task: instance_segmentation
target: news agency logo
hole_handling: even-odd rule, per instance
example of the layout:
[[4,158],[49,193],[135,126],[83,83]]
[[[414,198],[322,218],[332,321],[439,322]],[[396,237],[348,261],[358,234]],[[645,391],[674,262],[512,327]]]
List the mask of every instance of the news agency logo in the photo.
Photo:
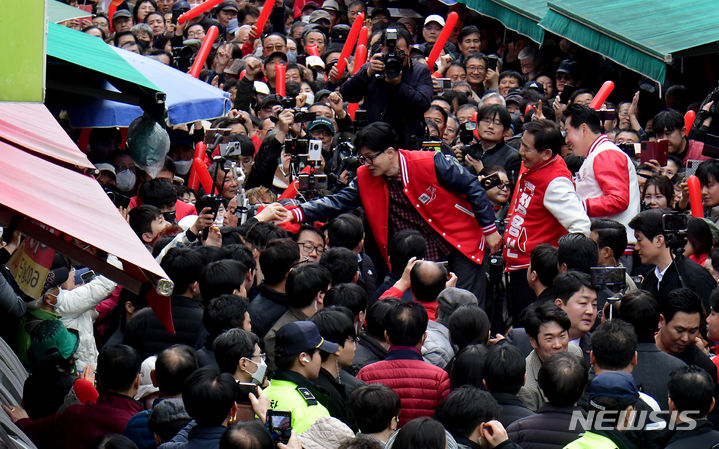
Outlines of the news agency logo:
[[621,431],[630,430],[659,430],[663,429],[674,430],[693,430],[698,425],[693,417],[700,416],[699,411],[679,411],[615,410],[609,410],[599,411],[591,410],[585,413],[581,411],[573,411],[568,430],[580,432],[587,430],[603,430],[608,431],[616,429]]

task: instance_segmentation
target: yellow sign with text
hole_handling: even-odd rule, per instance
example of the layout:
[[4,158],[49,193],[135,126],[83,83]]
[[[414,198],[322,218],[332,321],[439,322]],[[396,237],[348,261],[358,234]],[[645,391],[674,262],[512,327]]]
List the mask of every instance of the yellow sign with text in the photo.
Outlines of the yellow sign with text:
[[17,283],[24,293],[35,299],[40,299],[46,281],[55,256],[55,250],[32,238],[26,238],[16,250],[10,259],[7,264]]

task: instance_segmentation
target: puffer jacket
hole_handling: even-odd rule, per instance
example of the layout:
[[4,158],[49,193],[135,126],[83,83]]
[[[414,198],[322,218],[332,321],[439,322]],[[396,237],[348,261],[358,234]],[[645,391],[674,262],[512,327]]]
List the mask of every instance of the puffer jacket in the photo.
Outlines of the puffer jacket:
[[393,389],[399,396],[401,401],[400,420],[399,425],[401,426],[413,419],[426,416],[430,417],[434,416],[435,411],[442,403],[450,391],[450,383],[448,374],[442,369],[423,361],[421,353],[416,347],[391,347],[385,360],[371,364],[361,369],[356,377],[369,384],[374,383],[381,383]]
[[[78,370],[83,370],[86,364],[97,366],[98,352],[94,336],[93,324],[98,315],[95,308],[100,302],[109,297],[118,285],[113,281],[100,275],[88,283],[71,290],[62,290],[60,297],[55,307],[55,313],[59,314],[62,322],[68,328],[76,329],[79,333],[79,346],[76,354],[77,358],[76,366]],[[109,255],[106,261],[117,268],[122,269],[122,264],[115,256]]]

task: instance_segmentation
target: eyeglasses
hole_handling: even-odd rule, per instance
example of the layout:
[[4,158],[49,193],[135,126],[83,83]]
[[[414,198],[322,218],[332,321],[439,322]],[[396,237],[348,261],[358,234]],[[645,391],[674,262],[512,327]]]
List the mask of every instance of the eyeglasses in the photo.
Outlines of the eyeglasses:
[[354,337],[348,336],[350,337],[347,337],[346,341],[354,343],[355,345],[359,344],[360,340],[359,337]]
[[308,242],[298,242],[298,245],[300,245],[305,253],[306,254],[310,254],[313,250],[317,252],[318,255],[322,255],[325,249],[324,245],[320,245],[314,246],[312,243]]
[[480,119],[480,122],[486,125],[494,124],[496,126],[503,126],[503,123],[499,120],[495,120],[487,117]]
[[366,165],[373,165],[376,158],[383,154],[385,150],[382,151],[372,156],[368,156],[360,155],[358,156],[358,160],[361,164]]
[[266,354],[265,353],[262,353],[258,354],[253,354],[251,358],[257,358],[259,357],[262,362],[265,362],[266,358]]
[[485,71],[487,67],[483,66],[467,66],[466,69],[467,72],[478,72]]
[[509,190],[510,186],[510,184],[508,183],[504,183],[496,186],[498,189],[503,190]]

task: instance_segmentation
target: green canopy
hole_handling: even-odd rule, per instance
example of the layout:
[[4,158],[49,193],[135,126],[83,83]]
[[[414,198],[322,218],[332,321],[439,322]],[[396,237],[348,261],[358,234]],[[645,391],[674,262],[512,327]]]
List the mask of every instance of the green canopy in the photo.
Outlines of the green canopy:
[[676,57],[716,52],[719,48],[716,44],[719,39],[719,9],[715,0],[676,0],[669,2],[652,2],[648,4],[646,0],[599,1],[595,0],[562,0],[561,3],[548,2],[549,10],[538,25],[546,30],[565,38],[580,46],[600,54],[631,70],[638,72],[662,84],[666,74],[666,65]]
[[537,25],[547,11],[547,5],[546,0],[458,0],[462,3],[481,14],[498,20],[507,28],[525,36],[540,44],[542,43],[544,35],[544,30]]
[[77,18],[90,17],[92,16],[92,14],[78,8],[73,7],[56,0],[48,0],[47,5],[47,14],[48,20],[52,23],[56,23]]
[[147,88],[156,91],[161,90],[120,56],[107,44],[97,37],[49,22],[47,38],[47,55],[75,65],[95,71],[115,79]]

